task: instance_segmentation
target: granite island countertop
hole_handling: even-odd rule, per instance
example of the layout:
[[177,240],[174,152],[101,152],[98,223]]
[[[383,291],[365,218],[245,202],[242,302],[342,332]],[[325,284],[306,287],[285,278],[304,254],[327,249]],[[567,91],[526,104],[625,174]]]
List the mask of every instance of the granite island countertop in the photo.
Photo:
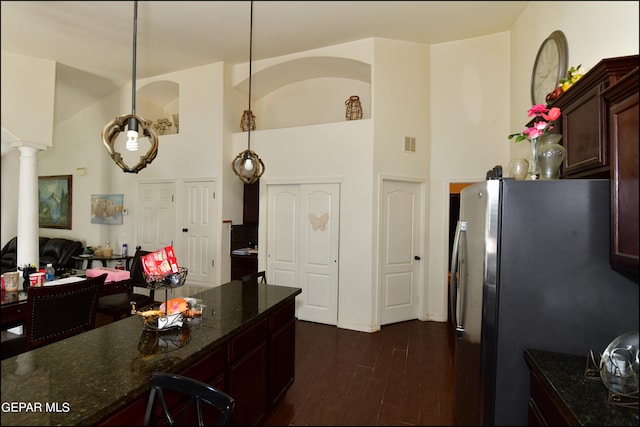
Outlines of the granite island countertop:
[[[179,372],[190,366],[244,328],[278,309],[301,292],[299,288],[260,284],[257,288],[247,289],[237,280],[192,296],[204,303],[203,316],[195,319],[186,327],[166,336],[158,336],[143,330],[140,316],[132,316],[58,342],[1,361],[2,399],[1,425],[90,425],[98,423],[107,416],[130,404],[148,391],[152,371]],[[165,293],[156,291],[156,297],[160,297]],[[173,296],[169,290],[169,300]]]
[[628,408],[613,405],[608,401],[609,393],[607,388],[599,378],[589,379],[585,377],[585,370],[587,366],[587,355],[580,356],[529,349],[525,349],[524,356],[531,369],[549,386],[554,390],[557,398],[557,404],[564,407],[579,425],[590,426],[639,426],[639,416],[638,409]]

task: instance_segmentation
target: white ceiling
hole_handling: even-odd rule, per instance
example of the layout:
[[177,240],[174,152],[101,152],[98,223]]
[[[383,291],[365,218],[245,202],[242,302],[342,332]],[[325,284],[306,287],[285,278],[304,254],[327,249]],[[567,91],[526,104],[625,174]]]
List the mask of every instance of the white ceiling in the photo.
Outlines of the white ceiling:
[[[269,58],[372,37],[377,37],[431,44],[465,39],[509,30],[515,20],[527,5],[528,1],[255,1],[253,16],[253,60]],[[96,100],[131,81],[132,72],[133,17],[134,1],[1,1],[1,37],[3,51],[56,61],[58,65],[56,96],[74,97]],[[137,78],[145,78],[216,62],[243,63],[249,60],[250,1],[140,1],[138,7],[137,61],[136,68]],[[67,118],[73,111],[60,111],[56,104],[56,122]]]

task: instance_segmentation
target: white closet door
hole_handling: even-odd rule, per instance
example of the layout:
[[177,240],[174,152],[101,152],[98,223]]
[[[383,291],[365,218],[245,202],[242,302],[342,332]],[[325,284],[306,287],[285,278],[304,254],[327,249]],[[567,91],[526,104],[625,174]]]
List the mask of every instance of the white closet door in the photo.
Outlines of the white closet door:
[[296,315],[298,319],[333,325],[337,325],[338,291],[338,250],[339,228],[339,183],[324,183],[322,184],[298,184],[268,185],[267,277],[270,283],[299,287],[303,290],[296,300]]

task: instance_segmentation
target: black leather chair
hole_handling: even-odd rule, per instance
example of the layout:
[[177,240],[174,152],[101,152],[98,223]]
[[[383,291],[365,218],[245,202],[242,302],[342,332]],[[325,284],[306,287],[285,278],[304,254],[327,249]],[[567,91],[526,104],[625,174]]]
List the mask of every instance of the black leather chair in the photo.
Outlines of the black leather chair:
[[265,271],[261,271],[253,273],[243,276],[241,279],[242,283],[256,283],[254,284],[263,283],[267,283],[266,279],[266,275]]
[[103,275],[67,284],[28,288],[27,301],[25,309],[27,313],[24,334],[3,342],[1,346],[3,359],[52,343],[95,328],[96,320],[96,307],[99,296],[107,276],[106,272]]
[[[168,373],[152,372],[151,388],[145,413],[144,426],[159,425],[228,425],[236,402],[232,397],[220,390],[206,383],[184,376]],[[186,402],[179,402],[186,397]],[[209,406],[202,406],[203,402]],[[161,403],[159,408],[157,402]]]
[[[104,296],[99,299],[97,309],[98,313],[104,314],[112,317],[113,321],[119,320],[124,317],[128,317],[131,313],[132,307],[131,303],[135,303],[136,309],[140,310],[145,307],[155,302],[155,290],[147,288],[147,284],[143,274],[143,270],[141,257],[152,252],[144,251],[138,246],[131,262],[130,285],[126,287],[128,292]],[[135,293],[135,286],[149,290],[149,296],[145,293]]]

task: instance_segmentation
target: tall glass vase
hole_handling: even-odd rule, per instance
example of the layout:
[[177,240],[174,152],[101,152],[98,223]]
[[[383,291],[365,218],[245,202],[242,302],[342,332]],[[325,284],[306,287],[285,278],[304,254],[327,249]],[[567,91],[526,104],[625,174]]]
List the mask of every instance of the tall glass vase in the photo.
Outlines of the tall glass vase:
[[538,163],[538,138],[531,138],[530,141],[530,157],[528,175],[528,179],[533,180],[538,180],[540,177],[540,171]]
[[539,138],[538,155],[538,162],[540,170],[540,180],[550,180],[559,179],[559,171],[566,154],[565,148],[559,143],[562,138],[562,134],[545,134]]

